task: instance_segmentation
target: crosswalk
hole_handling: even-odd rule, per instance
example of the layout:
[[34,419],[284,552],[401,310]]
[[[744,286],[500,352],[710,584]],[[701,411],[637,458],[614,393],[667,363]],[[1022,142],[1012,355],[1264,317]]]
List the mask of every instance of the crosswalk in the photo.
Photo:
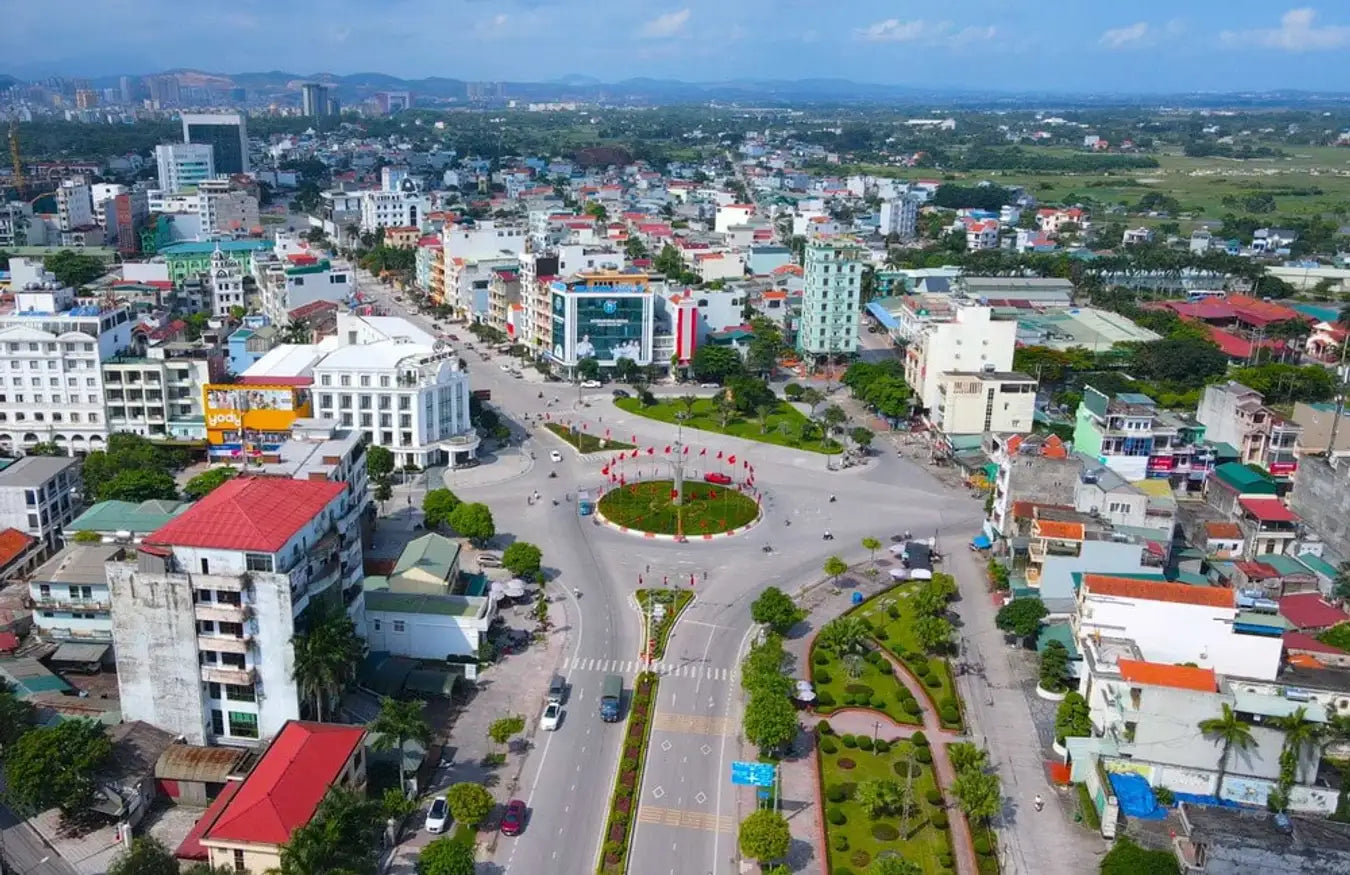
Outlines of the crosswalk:
[[580,657],[565,660],[563,666],[564,671],[600,672],[608,674],[635,675],[643,671],[649,670],[663,677],[704,678],[710,680],[729,681],[735,676],[735,669],[710,666],[699,663],[680,663],[660,662],[652,663],[649,669],[643,660],[624,660]]
[[650,806],[644,803],[638,809],[638,821],[642,823],[688,828],[718,832],[734,832],[736,828],[732,816],[679,809]]

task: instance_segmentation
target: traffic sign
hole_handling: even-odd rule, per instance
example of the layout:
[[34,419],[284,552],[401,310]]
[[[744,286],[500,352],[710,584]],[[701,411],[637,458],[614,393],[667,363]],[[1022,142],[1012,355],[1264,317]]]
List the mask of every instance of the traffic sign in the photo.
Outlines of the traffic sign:
[[776,765],[769,763],[734,761],[731,765],[731,780],[733,784],[763,787],[769,787],[774,785],[776,780]]

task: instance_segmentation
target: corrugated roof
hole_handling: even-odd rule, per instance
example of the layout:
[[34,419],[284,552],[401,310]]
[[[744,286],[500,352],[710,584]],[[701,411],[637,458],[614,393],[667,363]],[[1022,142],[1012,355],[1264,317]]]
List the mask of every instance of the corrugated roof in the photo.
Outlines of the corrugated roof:
[[1311,592],[1287,595],[1279,600],[1279,613],[1298,629],[1319,629],[1328,628],[1350,619],[1350,615],[1324,600],[1319,592]]
[[148,501],[138,504],[134,502],[112,500],[96,503],[64,528],[68,531],[86,531],[115,533],[121,531],[144,534],[160,528],[189,507],[189,502],[165,501]]
[[155,763],[154,776],[159,779],[208,783],[224,783],[245,756],[245,750],[231,747],[208,747],[179,743],[167,747]]
[[1126,659],[1119,659],[1118,664],[1122,678],[1130,682],[1205,692],[1215,692],[1217,688],[1217,680],[1214,670],[1207,668],[1165,664]]
[[305,525],[346,489],[345,484],[330,481],[300,480],[266,477],[241,477],[224,483],[179,516],[146,538],[152,544],[272,553],[277,552]]
[[36,539],[15,528],[7,528],[0,532],[0,567],[4,567],[19,558],[36,543]]
[[179,859],[205,861],[209,859],[209,851],[201,844],[201,840],[218,818],[221,812],[231,801],[242,785],[240,781],[229,781],[212,802],[175,851],[175,857]]
[[320,801],[338,777],[354,749],[361,744],[365,733],[364,728],[291,720],[283,727],[237,792],[202,838],[204,843],[237,841],[275,845],[284,844],[296,828],[308,823]]
[[1033,523],[1033,535],[1038,535],[1042,537],[1065,540],[1083,540],[1085,531],[1083,523],[1036,519]]
[[1226,486],[1240,494],[1257,495],[1276,495],[1275,485],[1265,477],[1241,464],[1234,462],[1218,465],[1213,471],[1213,475]]
[[1220,608],[1232,608],[1236,602],[1233,590],[1219,587],[1196,586],[1159,580],[1143,580],[1102,574],[1085,574],[1082,585],[1092,594],[1097,595],[1141,599]]
[[1286,506],[1277,498],[1264,498],[1244,497],[1239,499],[1241,506],[1259,520],[1263,522],[1298,522],[1301,518]]
[[409,542],[400,555],[391,576],[397,576],[415,570],[434,578],[443,580],[448,579],[460,552],[459,543],[436,533],[429,533]]

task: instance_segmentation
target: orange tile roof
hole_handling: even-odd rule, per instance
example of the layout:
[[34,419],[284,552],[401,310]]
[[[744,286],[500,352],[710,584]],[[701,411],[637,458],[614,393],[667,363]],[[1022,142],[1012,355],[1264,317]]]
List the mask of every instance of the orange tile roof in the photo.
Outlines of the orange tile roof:
[[1082,585],[1092,594],[1222,608],[1233,608],[1235,601],[1234,590],[1220,587],[1197,586],[1160,580],[1147,580],[1098,574],[1085,574]]
[[32,546],[36,539],[15,528],[7,528],[0,532],[0,567],[7,565],[18,558]]
[[1124,659],[1120,659],[1118,663],[1122,678],[1127,681],[1201,692],[1214,692],[1218,689],[1215,673],[1212,669]]
[[1055,521],[1038,519],[1033,522],[1033,534],[1042,537],[1063,540],[1083,540],[1085,531],[1083,523]]
[[1206,533],[1209,538],[1230,539],[1240,539],[1243,537],[1241,529],[1236,523],[1228,521],[1210,521],[1205,524]]

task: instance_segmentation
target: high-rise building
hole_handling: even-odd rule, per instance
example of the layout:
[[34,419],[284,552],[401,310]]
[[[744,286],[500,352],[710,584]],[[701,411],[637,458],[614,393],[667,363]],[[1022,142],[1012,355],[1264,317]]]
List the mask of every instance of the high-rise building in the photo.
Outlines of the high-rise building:
[[214,150],[214,166],[217,174],[244,174],[249,172],[248,151],[248,142],[245,116],[241,113],[183,113],[182,120],[185,143],[211,145]]
[[140,233],[146,223],[149,213],[147,192],[142,187],[125,192],[118,193],[104,205],[107,236],[107,244],[113,246],[124,255],[134,255],[141,251]]
[[211,144],[195,143],[161,144],[155,147],[159,187],[165,194],[171,194],[196,185],[215,176],[214,148]]
[[118,98],[120,103],[124,105],[129,105],[134,98],[134,93],[131,77],[123,75],[119,79]]
[[95,225],[92,197],[92,189],[86,180],[81,178],[64,179],[56,193],[59,229],[63,232],[86,228]]
[[886,236],[894,235],[903,240],[914,239],[917,235],[918,198],[906,194],[883,202],[880,211],[879,233]]
[[99,93],[91,89],[81,89],[76,91],[75,100],[77,109],[85,110],[96,108],[99,104]]
[[815,240],[806,247],[801,320],[797,336],[797,349],[806,355],[815,356],[851,354],[857,350],[860,309],[861,279],[867,252],[860,244],[852,240]]
[[180,84],[176,76],[167,75],[149,77],[145,80],[149,93],[149,98],[156,107],[164,108],[178,106],[181,102],[181,91]]
[[302,114],[307,117],[317,117],[329,115],[329,87],[318,83],[306,83],[301,86]]

